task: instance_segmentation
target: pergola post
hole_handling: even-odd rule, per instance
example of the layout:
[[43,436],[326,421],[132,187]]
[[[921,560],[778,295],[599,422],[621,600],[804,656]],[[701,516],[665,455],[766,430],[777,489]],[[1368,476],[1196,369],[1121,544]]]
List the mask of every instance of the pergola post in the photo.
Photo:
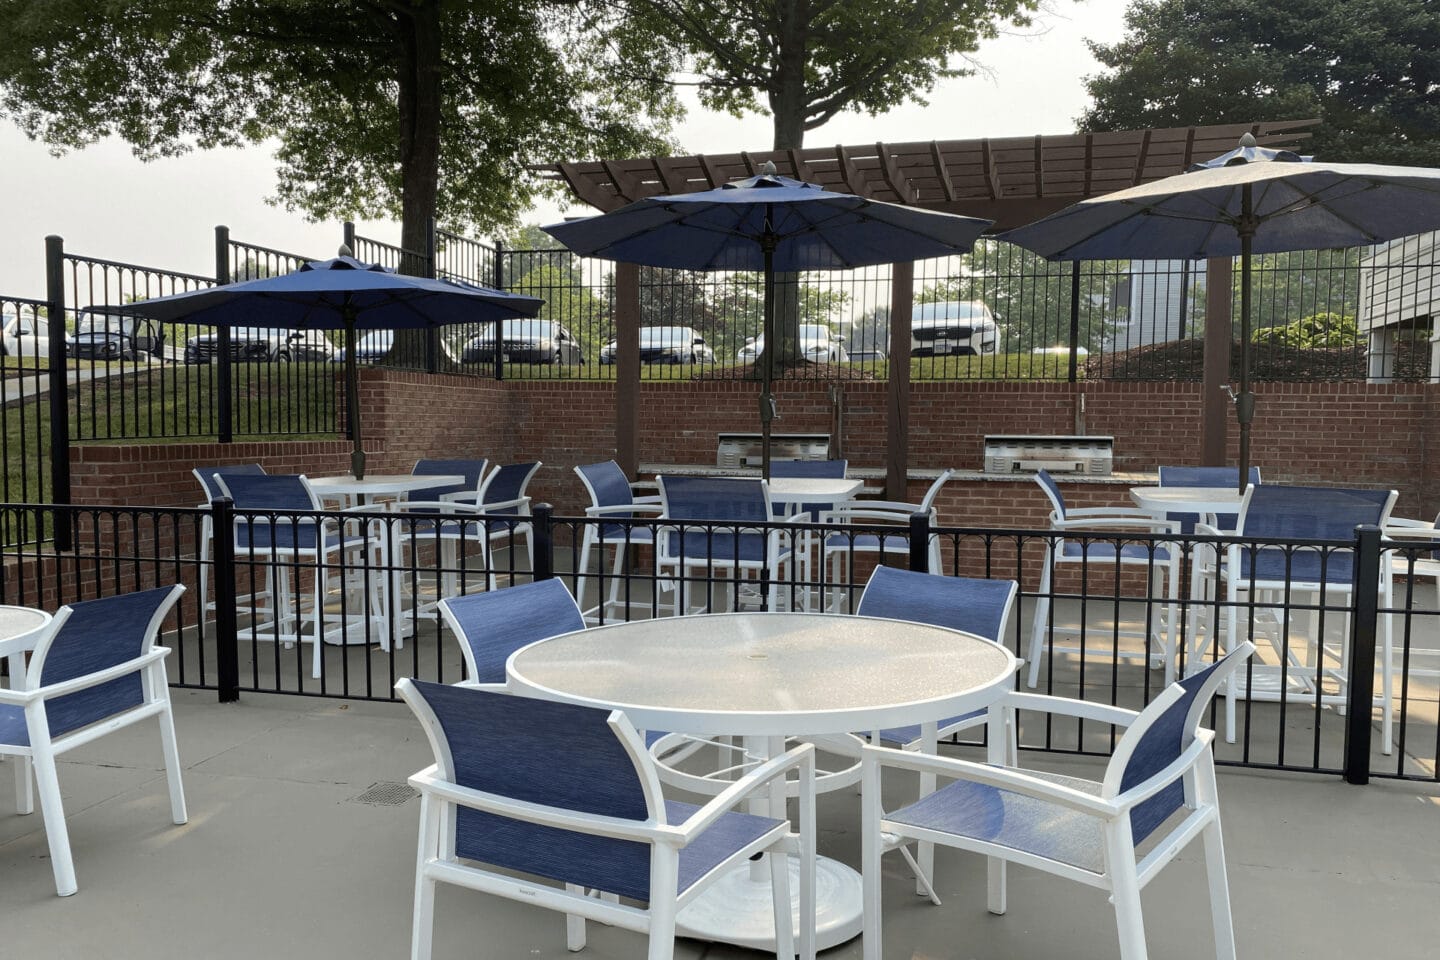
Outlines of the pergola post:
[[640,360],[639,337],[639,266],[631,263],[615,263],[616,411],[615,437],[616,441],[616,461],[629,478],[635,479],[639,469],[638,452]]
[[1229,395],[1223,388],[1229,385],[1232,347],[1232,260],[1227,257],[1215,257],[1207,260],[1205,332],[1203,351],[1201,411],[1201,466],[1223,466],[1227,464],[1227,428],[1232,417]]
[[911,317],[912,313],[914,264],[910,262],[892,264],[888,365],[886,427],[886,500],[907,501],[910,377]]

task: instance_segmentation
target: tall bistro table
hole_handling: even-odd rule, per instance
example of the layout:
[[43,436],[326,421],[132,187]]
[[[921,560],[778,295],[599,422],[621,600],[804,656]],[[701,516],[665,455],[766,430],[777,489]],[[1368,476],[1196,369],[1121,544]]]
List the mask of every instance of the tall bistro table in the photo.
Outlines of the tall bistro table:
[[[782,751],[786,736],[823,736],[923,723],[932,739],[937,720],[989,707],[1009,689],[1019,661],[1001,645],[967,633],[910,622],[840,615],[795,613],[732,613],[615,623],[540,641],[514,652],[507,662],[507,684],[518,694],[624,711],[637,729],[711,736],[743,736],[748,750],[766,758]],[[773,951],[774,935],[768,872],[742,865],[679,913],[679,931],[686,936]],[[862,927],[861,875],[842,863],[821,857],[817,865],[817,943],[822,950],[858,936]],[[787,815],[782,805],[762,811],[780,819]]]
[[[414,491],[461,484],[466,481],[463,475],[371,474],[357,480],[352,474],[307,478],[313,491],[322,498],[337,500],[348,508],[359,509],[377,497],[391,497],[403,499]],[[410,632],[412,625],[401,615],[400,604],[401,588],[400,575],[394,560],[397,554],[392,526],[385,523],[383,534],[384,547],[381,613],[379,619],[382,649],[390,650],[392,636],[399,642]]]

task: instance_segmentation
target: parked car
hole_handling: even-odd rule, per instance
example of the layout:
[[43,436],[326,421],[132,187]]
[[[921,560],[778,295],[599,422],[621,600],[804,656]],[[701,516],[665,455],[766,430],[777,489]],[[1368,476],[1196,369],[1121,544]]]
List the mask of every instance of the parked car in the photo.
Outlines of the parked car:
[[[564,326],[554,321],[534,319],[513,319],[504,321],[501,335],[503,356],[507,362],[542,364],[584,364],[585,360],[580,344]],[[493,326],[468,340],[462,349],[461,358],[462,363],[493,363],[495,350]]]
[[[334,346],[322,330],[293,330],[280,328],[236,327],[230,330],[230,353],[232,362],[299,361],[328,361],[334,353]],[[184,363],[189,364],[209,363],[215,358],[219,336],[217,331],[188,338],[184,353]]]
[[[390,330],[372,330],[358,337],[356,345],[356,358],[358,363],[365,364],[377,363],[389,355],[394,342],[394,332]],[[442,355],[453,363],[459,363],[458,359],[449,343],[442,336],[439,342]],[[331,358],[332,362],[343,363],[346,355],[346,350],[342,347],[333,352]]]
[[917,304],[913,306],[911,324],[911,357],[931,356],[995,354],[998,350],[999,328],[990,309],[982,301],[950,301]]
[[49,354],[49,333],[47,320],[41,318],[8,310],[0,318],[0,356],[23,359],[46,358]]
[[79,311],[74,333],[67,337],[67,352],[71,358],[95,360],[137,360],[143,358],[163,359],[165,332],[159,324],[147,318],[108,312],[102,307],[91,307]]
[[[680,326],[642,327],[639,331],[639,350],[641,363],[668,363],[673,364],[692,363],[714,363],[715,352],[697,331],[690,327]],[[599,361],[602,365],[615,363],[617,348],[616,341],[612,340],[600,351]]]
[[[829,326],[822,324],[800,324],[798,330],[798,353],[803,360],[813,363],[830,363],[847,362],[849,356],[843,345],[844,338],[833,331]],[[756,338],[748,338],[745,344],[737,354],[737,364],[753,364],[764,350],[764,335]]]

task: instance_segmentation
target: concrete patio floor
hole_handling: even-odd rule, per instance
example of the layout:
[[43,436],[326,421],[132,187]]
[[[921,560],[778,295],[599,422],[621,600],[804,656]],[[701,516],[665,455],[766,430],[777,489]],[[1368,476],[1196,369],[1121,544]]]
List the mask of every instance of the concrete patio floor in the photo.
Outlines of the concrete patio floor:
[[[41,819],[13,815],[13,763],[0,763],[0,956],[19,958],[344,958],[407,956],[419,802],[366,802],[371,787],[398,783],[431,761],[422,733],[403,705],[249,694],[238,704],[218,705],[210,692],[174,691],[190,822],[171,826],[154,725],[133,727],[66,755],[60,770],[80,888],[73,898],[56,898]],[[1440,930],[1440,789],[1387,781],[1360,788],[1326,777],[1225,770],[1220,775],[1238,955],[1247,958],[1377,956],[1393,960],[1434,956]],[[944,906],[916,897],[902,859],[885,858],[886,958],[1064,958],[1108,960],[1117,954],[1113,917],[1102,893],[1012,867],[1010,914],[995,918],[984,911],[984,863],[973,857],[941,850],[937,879]],[[566,958],[562,917],[461,890],[441,888],[436,958]],[[1147,888],[1144,898],[1152,957],[1185,960],[1213,957],[1198,844]],[[858,795],[848,789],[821,797],[821,852],[858,866]],[[638,935],[591,924],[588,957],[631,958],[644,955]],[[677,957],[728,960],[761,956],[751,951],[681,940]],[[1097,761],[1029,755],[1036,764],[1093,776]],[[836,960],[860,957],[859,939],[823,953]]]

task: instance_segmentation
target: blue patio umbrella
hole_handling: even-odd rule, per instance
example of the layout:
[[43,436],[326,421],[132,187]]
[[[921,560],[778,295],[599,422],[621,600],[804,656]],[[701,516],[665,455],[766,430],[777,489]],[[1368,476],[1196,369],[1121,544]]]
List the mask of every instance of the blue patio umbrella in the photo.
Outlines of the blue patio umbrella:
[[760,408],[763,442],[762,475],[769,479],[771,422],[777,413],[772,392],[776,273],[839,269],[932,258],[970,252],[974,242],[992,221],[930,211],[827,190],[819,185],[777,175],[768,161],[760,175],[704,191],[647,197],[605,214],[541,227],[575,253],[623,262],[676,269],[761,272],[764,279],[764,354]]
[[113,309],[166,322],[182,322],[220,326],[255,326],[294,329],[339,329],[344,331],[347,416],[352,436],[352,472],[357,479],[364,476],[365,463],[358,412],[355,330],[422,329],[444,325],[536,316],[544,303],[542,299],[496,290],[461,281],[408,276],[354,259],[343,254],[330,260],[308,262],[292,273],[239,282],[132,303]]
[[1261,148],[1248,132],[1234,151],[1191,167],[1187,172],[1077,203],[1028,225],[1000,234],[998,239],[1021,245],[1053,261],[1123,258],[1176,259],[1241,256],[1241,322],[1240,389],[1235,401],[1240,440],[1238,476],[1242,493],[1250,462],[1250,429],[1256,402],[1250,389],[1251,255],[1257,253],[1359,246],[1440,229],[1440,169],[1367,164],[1319,163],[1290,151]]

